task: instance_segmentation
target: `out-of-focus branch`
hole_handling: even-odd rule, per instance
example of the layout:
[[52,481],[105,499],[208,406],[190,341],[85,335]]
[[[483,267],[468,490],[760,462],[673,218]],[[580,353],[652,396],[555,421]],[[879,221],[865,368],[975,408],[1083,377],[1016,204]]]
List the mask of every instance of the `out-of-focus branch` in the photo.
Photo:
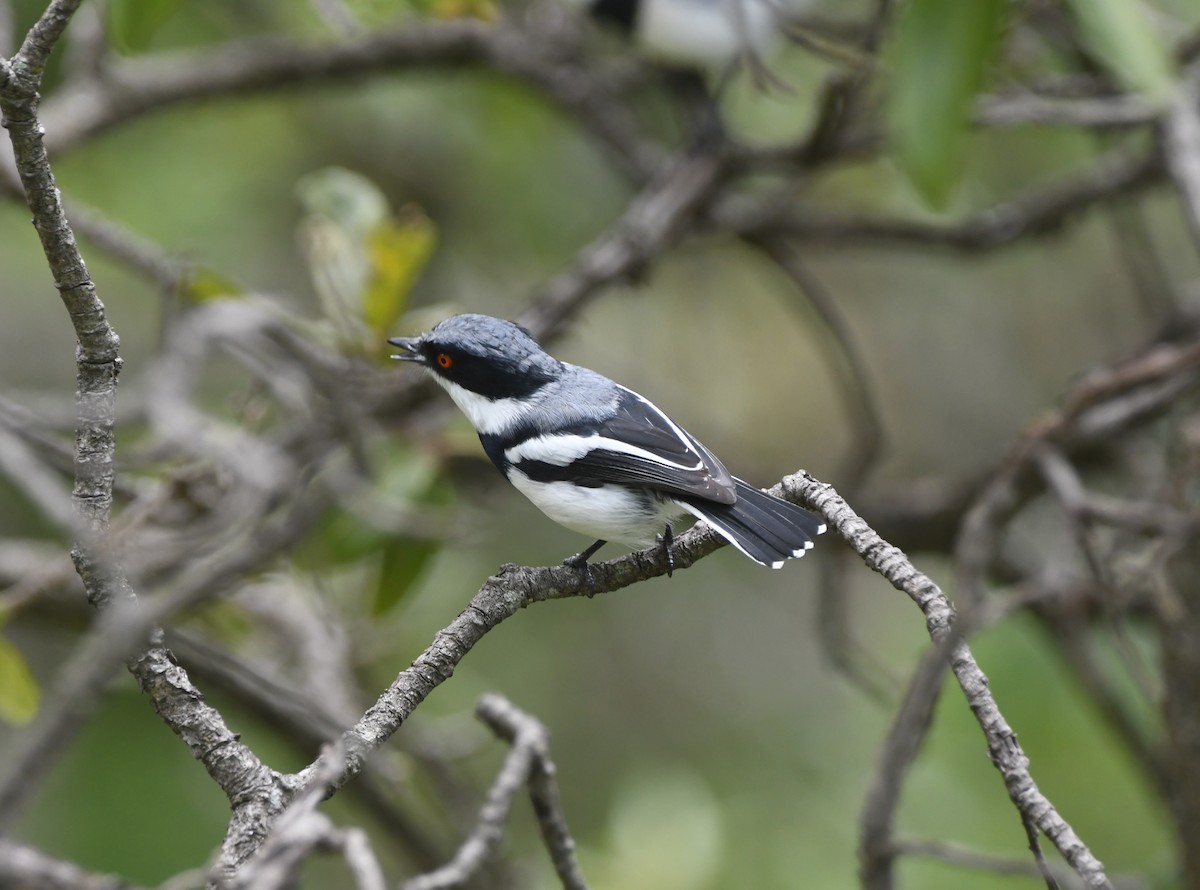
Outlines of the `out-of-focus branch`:
[[973,120],[977,125],[995,127],[1034,125],[1058,126],[1099,130],[1127,128],[1154,124],[1162,113],[1139,95],[1067,98],[1050,97],[1028,92],[1017,93],[982,97],[976,104]]
[[555,768],[549,757],[547,731],[541,723],[498,694],[487,694],[477,705],[477,716],[512,746],[480,811],[477,825],[449,863],[432,872],[409,879],[401,885],[401,890],[448,890],[465,886],[495,853],[503,839],[505,826],[515,798],[523,788],[528,787],[541,832],[564,890],[587,890],[587,886],[574,854],[574,843],[562,812],[554,776]]
[[140,890],[137,886],[115,876],[91,873],[72,863],[55,858],[41,851],[13,840],[0,838],[0,886],[30,890]]
[[118,124],[156,110],[191,101],[294,87],[300,85],[357,77],[374,72],[481,65],[530,83],[569,112],[643,176],[654,172],[662,158],[662,150],[644,138],[623,107],[596,78],[555,53],[553,36],[530,33],[511,23],[490,24],[471,19],[411,22],[399,28],[332,44],[307,44],[275,38],[256,38],[230,42],[199,52],[173,52],[116,61],[106,69],[105,78],[74,82],[46,100],[44,112],[49,150],[58,154]]
[[[310,529],[319,506],[312,498],[296,501],[278,518],[262,523],[218,552],[191,565],[170,589],[139,604],[125,599],[102,611],[95,628],[60,670],[45,708],[18,737],[15,747],[0,766],[0,826],[7,824],[38,785],[72,735],[97,702],[111,675],[135,652],[128,665],[159,715],[181,738],[234,805],[233,825],[240,826],[259,817],[256,808],[267,798],[274,817],[289,800],[292,782],[268,767],[229,729],[220,713],[207,702],[169,652],[156,639],[156,626],[178,611],[213,595],[279,554]],[[239,833],[234,832],[236,842],[245,842]]]
[[1062,407],[1030,424],[977,493],[960,526],[954,558],[958,575],[957,594],[961,602],[976,603],[981,599],[984,581],[998,550],[1003,525],[1036,490],[1034,457],[1044,441],[1071,452],[1092,443],[1104,441],[1118,430],[1164,411],[1184,389],[1194,384],[1200,364],[1200,342],[1193,338],[1176,343],[1155,343],[1129,359],[1095,371],[1081,379],[1066,396]]
[[1063,228],[1073,216],[1096,204],[1160,182],[1164,168],[1157,152],[1130,151],[1122,148],[1109,152],[1084,171],[1029,190],[1005,202],[954,223],[939,223],[865,215],[843,215],[831,212],[803,209],[774,197],[761,201],[740,200],[721,202],[712,212],[712,222],[718,229],[748,235],[771,233],[798,240],[842,246],[901,245],[934,247],[968,251],[991,250]]
[[[896,841],[892,848],[893,855],[927,858],[966,869],[1000,875],[1013,875],[1035,877],[1044,877],[1043,873],[1036,864],[1028,861],[981,852],[957,845],[938,841],[905,839]],[[1079,878],[1060,866],[1051,866],[1054,879],[1064,888],[1070,890],[1086,886]],[[1116,890],[1148,890],[1148,882],[1127,877],[1114,877],[1113,885]]]
[[681,154],[672,159],[630,204],[618,222],[579,253],[572,267],[545,286],[518,320],[538,337],[552,337],[559,332],[567,318],[578,312],[605,286],[620,280],[636,278],[651,261],[663,253],[712,194],[727,169],[726,159],[719,150]]
[[905,695],[889,729],[871,784],[864,799],[859,821],[859,879],[864,890],[889,890],[893,885],[893,864],[896,853],[893,839],[895,813],[899,803],[903,779],[916,758],[933,718],[934,708],[943,683],[947,652],[943,647],[936,646],[926,652],[913,675]]
[[1200,884],[1200,715],[1195,707],[1200,698],[1200,584],[1196,583],[1200,572],[1200,469],[1200,414],[1193,398],[1178,423],[1171,472],[1171,496],[1177,507],[1190,515],[1190,527],[1169,541],[1159,626],[1164,691],[1162,710],[1166,727],[1166,768],[1171,781],[1167,799],[1172,811],[1181,864],[1182,883],[1186,886]]
[[1193,240],[1200,249],[1200,65],[1194,65],[1181,80],[1163,127],[1163,148],[1167,165],[1182,200],[1184,213],[1191,229]]

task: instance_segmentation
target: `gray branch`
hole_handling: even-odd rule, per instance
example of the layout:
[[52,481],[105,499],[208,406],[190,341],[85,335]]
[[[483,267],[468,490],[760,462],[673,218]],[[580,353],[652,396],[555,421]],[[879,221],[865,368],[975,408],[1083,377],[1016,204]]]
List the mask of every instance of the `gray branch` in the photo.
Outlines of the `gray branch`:
[[587,886],[574,854],[574,843],[562,812],[554,776],[555,769],[548,752],[548,733],[542,724],[500,695],[489,694],[480,699],[476,713],[496,734],[510,743],[512,747],[480,811],[477,825],[449,863],[432,872],[412,878],[401,885],[401,890],[452,890],[466,885],[498,850],[514,799],[523,787],[528,787],[541,832],[564,890],[587,890]]
[[924,614],[928,633],[935,644],[948,643],[950,666],[987,741],[989,756],[1002,777],[1009,796],[1016,808],[1046,835],[1089,888],[1112,888],[1102,865],[1036,785],[1030,772],[1030,763],[994,699],[986,677],[964,640],[953,638],[955,613],[948,599],[932,579],[917,570],[901,551],[881,539],[831,487],[803,473],[784,479],[783,489],[788,498],[815,507],[873,570],[884,576],[894,587],[908,595]]

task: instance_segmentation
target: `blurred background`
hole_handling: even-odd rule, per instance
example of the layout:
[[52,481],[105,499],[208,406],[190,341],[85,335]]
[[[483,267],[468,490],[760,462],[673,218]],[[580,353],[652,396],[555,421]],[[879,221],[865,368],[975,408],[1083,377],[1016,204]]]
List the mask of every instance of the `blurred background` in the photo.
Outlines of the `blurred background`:
[[[599,597],[552,602],[524,611],[485,638],[392,741],[404,784],[395,794],[437,850],[451,852],[506,750],[470,717],[481,693],[498,690],[545,723],[585,874],[594,888],[857,887],[858,814],[899,695],[929,642],[919,610],[827,535],[815,556],[770,573],[725,549],[688,571]],[[377,396],[417,386],[412,368],[388,366],[338,328],[324,227],[348,225],[327,202],[349,197],[390,219],[394,299],[381,310],[392,335],[412,335],[454,311],[520,317],[540,289],[619,219],[639,189],[606,146],[536,87],[480,66],[416,66],[274,91],[169,105],[88,137],[53,160],[61,191],[84,214],[93,210],[190,271],[171,289],[79,232],[81,246],[123,348],[117,464],[139,486],[205,463],[164,451],[144,408],[190,317],[222,302],[272,305],[313,348],[360,359]],[[851,479],[845,462],[862,436],[838,369],[840,352],[803,289],[760,251],[717,227],[692,231],[631,280],[614,281],[557,329],[548,347],[558,357],[594,368],[654,399],[744,478],[766,486],[801,467],[870,503],[969,480],[993,469],[1023,430],[1088,370],[1128,354],[1155,336],[1193,291],[1198,261],[1177,195],[1163,181],[992,251],[817,237],[795,248],[851,332],[883,428],[876,462]],[[405,504],[410,522],[398,533],[332,507],[300,546],[178,620],[178,629],[301,686],[307,670],[270,613],[303,600],[319,625],[341,634],[359,713],[420,652],[502,562],[551,566],[589,543],[549,522],[486,466],[472,431],[445,399],[422,390],[414,408],[375,414],[360,444],[375,497]],[[147,886],[204,863],[223,838],[228,805],[123,674],[19,821],[14,834],[55,855]],[[1137,872],[1147,887],[1181,887],[1171,819],[1160,794],[1064,665],[1043,622],[1020,612],[974,636],[972,646],[1033,765],[1034,779],[1114,875]],[[949,224],[1036,188],[1053,188],[1117,145],[1149,145],[1146,134],[1030,125],[965,129],[960,168],[936,207],[892,154],[876,150],[797,177],[789,187],[804,207]],[[45,435],[69,444],[73,425],[74,339],[22,202],[0,200],[0,376],[6,415],[22,405]],[[6,683],[35,700],[0,724],[0,751],[26,721],[89,620],[66,560],[67,538],[12,481],[0,478],[0,535],[10,565],[21,552],[45,570],[39,583],[6,577]],[[897,832],[1026,860],[1027,840],[959,690],[949,684],[903,796]],[[312,42],[335,40],[313,2],[111,3],[90,8],[118,60],[210,49],[226,41],[276,35]],[[730,138],[749,147],[800,142],[819,117],[822,86],[839,65],[800,45],[782,45],[767,61],[784,88],[759,89],[742,71],[719,99]],[[686,108],[652,65],[629,62],[618,37],[585,23],[576,34],[589,65],[634,79],[622,100],[648,137],[671,149],[688,143]],[[266,437],[287,425],[287,412],[244,365],[212,353],[198,363],[195,403],[209,415]],[[196,667],[197,683],[252,748],[280,770],[301,768],[317,748]],[[1060,3],[1003,3],[1002,43],[985,82],[1000,91],[1036,65],[1073,72],[1069,53],[1026,46],[1043,11],[1070,17]],[[519,801],[492,886],[556,886],[526,803]],[[835,666],[820,633],[820,590],[831,581],[819,560],[843,561],[837,595],[871,683],[857,682]],[[369,31],[472,15],[521,19],[525,10],[480,6],[349,4]],[[1040,887],[1041,879],[970,871],[925,857],[901,859],[900,887]],[[365,825],[392,878],[413,873],[412,852],[351,793],[327,804],[338,822]],[[850,42],[877,7],[864,1],[803,7],[817,32]],[[1200,17],[1186,0],[1145,4],[1165,46],[1193,31]],[[951,551],[935,548],[908,555],[953,595]],[[1130,227],[1150,242],[1158,291],[1130,268]],[[1069,550],[1069,538],[1036,514],[1010,532]],[[346,885],[339,863],[307,865],[304,886]],[[1101,669],[1132,687],[1118,647],[1099,640]],[[768,171],[740,186],[752,198],[790,177]],[[48,95],[69,77],[70,38],[49,76]],[[14,33],[22,34],[42,5],[13,2]],[[1146,734],[1160,732],[1154,708],[1128,696]],[[287,597],[254,599],[254,589],[287,587]],[[1153,662],[1154,640],[1135,631],[1135,642]],[[298,462],[297,478],[324,470]]]

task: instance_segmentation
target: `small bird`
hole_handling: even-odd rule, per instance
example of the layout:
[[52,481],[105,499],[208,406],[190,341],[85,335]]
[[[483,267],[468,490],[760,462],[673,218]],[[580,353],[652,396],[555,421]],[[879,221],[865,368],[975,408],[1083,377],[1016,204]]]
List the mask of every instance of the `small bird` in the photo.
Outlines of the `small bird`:
[[586,560],[610,540],[640,549],[660,541],[667,555],[669,575],[674,566],[671,522],[687,514],[700,518],[751,560],[778,570],[788,557],[801,557],[827,525],[814,513],[763,492],[730,474],[721,462],[706,448],[647,399],[592,370],[557,360],[544,351],[525,329],[511,322],[480,314],[453,315],[417,338],[391,338],[388,342],[404,351],[391,357],[420,365],[445,390],[473,425],[489,458],[513,485],[551,519],[572,530],[598,539],[594,544],[564,562],[590,575]]
[[647,55],[659,61],[707,70],[722,69],[743,56],[758,57],[765,53],[780,36],[780,7],[776,0],[566,0],[569,4],[579,7],[598,20],[615,26],[627,34],[634,44]]

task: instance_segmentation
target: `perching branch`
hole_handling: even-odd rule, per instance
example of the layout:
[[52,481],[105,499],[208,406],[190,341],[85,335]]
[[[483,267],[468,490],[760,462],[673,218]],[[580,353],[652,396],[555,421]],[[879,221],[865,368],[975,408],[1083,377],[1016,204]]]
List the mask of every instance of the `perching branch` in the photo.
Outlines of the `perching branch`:
[[1102,865],[1034,783],[1028,759],[994,699],[986,677],[964,640],[954,638],[954,610],[942,590],[927,576],[917,570],[900,551],[882,539],[828,486],[803,473],[785,478],[782,489],[789,499],[815,507],[870,567],[911,598],[921,608],[931,640],[937,645],[948,642],[950,666],[987,741],[989,756],[1002,777],[1010,798],[1020,813],[1046,835],[1089,888],[1112,888]]

